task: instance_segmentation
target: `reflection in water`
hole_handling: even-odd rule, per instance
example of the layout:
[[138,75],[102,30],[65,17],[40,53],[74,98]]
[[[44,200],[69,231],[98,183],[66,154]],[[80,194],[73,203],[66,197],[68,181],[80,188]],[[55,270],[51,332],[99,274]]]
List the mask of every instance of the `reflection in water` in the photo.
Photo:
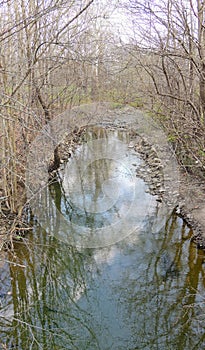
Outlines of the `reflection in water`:
[[[57,350],[61,349],[94,350],[178,349],[182,350],[193,349],[203,349],[205,345],[204,324],[205,320],[204,305],[205,298],[204,291],[204,267],[205,255],[190,242],[192,232],[178,216],[174,214],[167,218],[165,228],[157,232],[151,232],[149,220],[138,234],[134,233],[120,242],[102,249],[77,249],[62,242],[45,232],[36,224],[32,234],[24,242],[16,244],[16,256],[8,255],[4,266],[2,266],[0,294],[0,349],[10,349],[25,350],[30,349]],[[59,210],[65,209],[66,199],[60,190],[59,184],[50,188]],[[48,203],[51,224],[57,228],[58,220],[52,206]]]
[[[203,308],[204,302],[204,254],[196,249],[189,239],[191,234],[190,229],[174,214],[167,222],[166,230],[150,237],[149,232],[142,232],[136,241],[135,235],[131,236],[121,243],[102,249],[88,249],[80,252],[50,237],[37,227],[33,235],[33,241],[17,245],[17,258],[9,257],[13,261],[10,265],[11,289],[12,293],[2,305],[1,318],[1,345],[6,344],[7,348],[22,349],[126,349],[174,349],[201,349],[205,344],[204,327],[205,317]],[[13,317],[7,315],[8,305],[13,305]]]
[[118,242],[134,231],[142,228],[150,216],[155,217],[156,207],[156,199],[147,192],[147,186],[142,179],[136,176],[136,169],[141,165],[142,161],[135,152],[131,152],[128,146],[127,133],[123,132],[119,134],[124,141],[122,142],[117,139],[114,132],[110,132],[110,137],[109,139],[104,131],[105,137],[88,143],[84,142],[77,149],[74,156],[72,158],[61,172],[57,182],[52,184],[49,192],[44,191],[44,200],[47,204],[48,210],[41,210],[41,216],[42,222],[46,223],[48,230],[57,238],[70,244],[80,247],[92,248],[103,247]]

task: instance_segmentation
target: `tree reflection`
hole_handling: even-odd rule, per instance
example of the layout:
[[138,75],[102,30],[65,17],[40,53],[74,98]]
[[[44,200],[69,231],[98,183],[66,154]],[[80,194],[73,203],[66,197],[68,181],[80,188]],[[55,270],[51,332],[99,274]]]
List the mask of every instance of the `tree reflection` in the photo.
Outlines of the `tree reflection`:
[[[7,295],[6,303],[1,305],[2,315],[0,319],[1,335],[1,348],[23,350],[31,349],[56,350],[62,349],[93,350],[156,349],[160,350],[169,349],[200,349],[205,347],[205,339],[204,330],[205,314],[203,310],[205,281],[203,264],[205,256],[190,240],[193,231],[174,213],[167,219],[164,230],[152,232],[151,218],[146,218],[147,222],[143,231],[135,232],[119,243],[102,249],[77,249],[55,238],[51,232],[58,232],[60,225],[59,213],[64,210],[71,220],[77,220],[95,227],[100,225],[99,218],[95,212],[90,214],[85,211],[82,218],[63,191],[62,183],[58,181],[52,183],[44,197],[47,209],[42,215],[48,223],[47,233],[35,224],[33,233],[23,241],[15,245],[15,255],[8,255],[7,260],[11,262],[7,264],[11,279],[2,293],[0,289],[0,297]],[[93,187],[93,201],[97,203],[101,196],[100,188],[103,181],[112,177],[112,164],[106,159],[103,165],[103,172],[99,162],[88,168],[87,174]],[[94,138],[106,138],[106,132],[96,128]],[[120,213],[115,205],[109,215]],[[120,133],[117,137],[122,140],[127,134]],[[82,178],[82,195],[86,196]]]
[[[167,222],[165,231],[161,233],[161,237],[154,237],[153,249],[157,254],[151,254],[144,273],[134,281],[125,280],[128,284],[129,296],[127,304],[127,309],[130,317],[133,321],[133,332],[136,338],[136,343],[140,344],[134,349],[149,349],[153,348],[162,349],[168,348],[185,349],[199,349],[203,347],[205,343],[205,338],[203,330],[205,318],[202,306],[204,303],[204,276],[203,263],[205,255],[202,251],[198,251],[193,243],[189,242],[192,232],[183,221],[173,214]],[[173,266],[173,270],[169,268]]]
[[[68,345],[74,347],[77,330],[70,333],[68,325],[71,326],[78,317],[78,326],[83,327],[92,334],[92,330],[89,329],[89,325],[85,324],[83,320],[80,316],[81,311],[77,303],[83,292],[86,296],[86,287],[85,274],[83,262],[84,258],[83,254],[78,252],[73,248],[59,242],[36,228],[35,234],[35,249],[31,241],[24,244],[18,244],[16,258],[10,257],[16,265],[10,263],[10,271],[14,312],[13,317],[13,321],[5,332],[8,336],[6,343],[8,347],[12,338],[12,344],[15,349],[69,349]],[[20,268],[18,264],[26,266],[26,268]]]
[[[87,249],[80,252],[75,249],[56,240],[36,227],[32,239],[18,244],[16,248],[16,257],[10,256],[10,270],[13,308],[13,319],[1,325],[2,331],[2,343],[9,348],[22,349],[105,349],[124,349],[126,345],[130,349],[172,348],[181,349],[198,349],[203,347],[205,340],[203,330],[204,314],[203,310],[204,298],[204,272],[203,267],[204,253],[197,250],[194,244],[190,243],[191,230],[176,215],[172,215],[167,222],[165,232],[150,235],[146,238],[151,241],[151,245],[146,241],[144,235],[149,232],[141,233],[140,239],[133,236],[119,244],[103,249]],[[174,270],[167,274],[171,263],[179,273]]]

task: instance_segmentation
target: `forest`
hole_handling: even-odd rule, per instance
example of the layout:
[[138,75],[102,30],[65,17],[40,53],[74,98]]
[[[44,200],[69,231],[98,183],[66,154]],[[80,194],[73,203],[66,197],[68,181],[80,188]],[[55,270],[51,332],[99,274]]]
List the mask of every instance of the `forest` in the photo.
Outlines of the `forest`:
[[66,110],[78,105],[108,101],[118,108],[128,105],[144,111],[154,118],[164,130],[182,169],[194,176],[198,175],[201,181],[205,181],[205,1],[199,0],[139,0],[109,0],[0,0],[0,169],[0,216],[11,221],[11,233],[15,226],[16,220],[20,219],[27,204],[25,182],[26,162],[29,146],[41,129],[55,117]]

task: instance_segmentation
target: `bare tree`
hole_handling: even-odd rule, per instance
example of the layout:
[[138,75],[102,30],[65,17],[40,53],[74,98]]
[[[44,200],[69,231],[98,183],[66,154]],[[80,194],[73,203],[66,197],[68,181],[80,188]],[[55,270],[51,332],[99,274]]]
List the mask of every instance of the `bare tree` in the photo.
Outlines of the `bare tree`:
[[20,217],[26,200],[25,195],[25,177],[26,155],[29,145],[36,135],[38,131],[56,115],[73,106],[88,102],[104,100],[126,101],[128,95],[133,93],[130,78],[134,86],[133,74],[124,71],[127,60],[122,60],[121,44],[116,32],[112,27],[112,14],[116,7],[116,3],[108,1],[102,3],[96,0],[78,1],[53,0],[45,1],[32,0],[28,2],[24,0],[18,1],[5,1],[0,8],[0,41],[1,45],[0,58],[0,79],[1,83],[0,92],[0,133],[2,141],[0,154],[1,162],[0,190],[1,206],[4,215],[10,212]]
[[168,130],[170,140],[174,142],[177,151],[181,162],[187,167],[200,169],[204,172],[205,160],[205,143],[204,136],[205,114],[205,46],[204,25],[205,5],[204,1],[181,0],[180,2],[175,0],[151,1],[134,1],[130,0],[124,4],[130,15],[133,23],[133,37],[130,41],[129,52],[135,61],[136,67],[141,68],[144,75],[144,87],[142,87],[147,97],[146,102],[155,114],[159,115],[161,120]]
[[[56,1],[52,0],[40,2],[36,0],[28,2],[21,0],[20,6],[18,1],[3,3],[0,12],[1,21],[0,28],[0,35],[1,49],[0,56],[1,102],[1,154],[1,197],[4,198],[3,208],[14,213],[21,213],[22,205],[25,201],[24,192],[24,179],[26,152],[29,143],[43,124],[47,123],[55,112],[59,111],[59,107],[65,99],[69,105],[75,88],[71,92],[71,86],[75,87],[74,77],[55,86],[52,81],[54,74],[58,75],[60,69],[73,69],[67,64],[74,59],[72,49],[76,37],[80,37],[89,25],[86,21],[86,12],[95,0],[72,2],[67,2],[63,0]],[[90,21],[94,19],[90,17]]]

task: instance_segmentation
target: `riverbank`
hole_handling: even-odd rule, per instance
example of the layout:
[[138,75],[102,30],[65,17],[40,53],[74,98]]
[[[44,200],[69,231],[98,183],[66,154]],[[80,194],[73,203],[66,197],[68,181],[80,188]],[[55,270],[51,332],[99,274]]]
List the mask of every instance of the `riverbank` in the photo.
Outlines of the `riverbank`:
[[[182,168],[178,167],[179,176],[178,181],[178,198],[174,209],[178,215],[182,217],[193,230],[193,235],[192,240],[196,243],[198,248],[205,249],[205,183],[199,178],[184,171]],[[143,178],[148,184],[150,188],[150,193],[157,195],[160,203],[162,197],[167,195],[162,189],[163,166],[160,159],[153,146],[144,138],[139,136],[137,129],[130,127],[129,122],[127,126],[123,122],[123,117],[112,122],[108,121],[104,125],[100,124],[94,128],[97,129],[100,127],[123,130],[130,133],[131,143],[131,147],[140,154],[147,164],[147,169],[141,168],[137,175]],[[70,138],[66,135],[65,139],[60,146],[60,152],[61,164],[66,161],[72,152],[73,146],[76,142],[79,143],[81,138],[85,132],[86,128],[82,128],[75,132],[74,137],[75,135],[74,141],[70,142]],[[120,109],[120,113],[115,111],[115,117],[123,116],[123,111]],[[126,112],[132,114],[134,109],[126,106]],[[108,112],[113,115],[113,110]]]
[[196,243],[198,248],[205,249],[205,182],[195,176],[188,174],[181,170],[180,173],[180,193],[179,204],[177,209],[177,213],[182,216],[185,221],[192,227],[193,231],[193,236],[192,240]]
[[[50,173],[50,177],[54,176],[56,170],[66,162],[82,139],[87,127],[91,127],[91,125],[99,125],[96,127],[116,129],[130,133],[131,142],[130,147],[140,154],[147,163],[147,169],[143,168],[137,175],[143,177],[150,187],[150,192],[158,197],[159,202],[163,200],[168,193],[170,197],[177,195],[173,202],[176,213],[182,217],[193,229],[193,240],[197,245],[198,248],[205,249],[205,183],[200,179],[186,173],[175,162],[175,157],[171,148],[166,139],[166,135],[162,132],[156,124],[152,124],[152,119],[133,107],[125,106],[118,108],[106,104],[98,104],[82,106],[75,108],[75,114],[86,115],[87,120],[92,121],[87,124],[75,128],[70,134],[65,132],[65,136],[57,148],[58,157],[50,160],[49,169],[53,169]],[[25,219],[26,212],[23,210],[24,218],[17,218],[15,215],[5,211],[6,207],[2,201],[2,207],[0,213],[0,248],[4,248],[11,240],[19,239],[30,229],[28,223]],[[169,174],[170,179],[168,185],[163,190],[163,174],[165,178]],[[176,170],[176,174],[172,173],[172,170]],[[172,165],[170,168],[168,162]]]

